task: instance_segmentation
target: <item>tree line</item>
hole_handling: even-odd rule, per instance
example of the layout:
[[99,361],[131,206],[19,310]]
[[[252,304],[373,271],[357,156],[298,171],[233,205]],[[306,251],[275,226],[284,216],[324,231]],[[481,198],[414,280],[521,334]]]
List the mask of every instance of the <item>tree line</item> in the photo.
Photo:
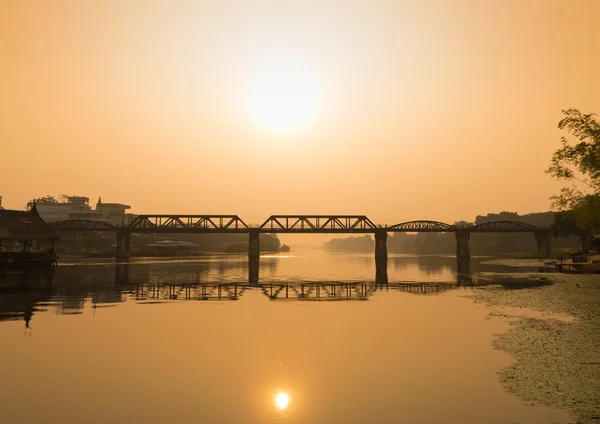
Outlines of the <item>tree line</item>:
[[[433,233],[390,233],[387,240],[388,252],[393,253],[422,254],[456,254],[456,242],[454,233]],[[470,240],[472,255],[493,255],[521,253],[535,254],[537,246],[533,233],[473,233]],[[456,226],[463,227],[495,221],[511,221],[522,222],[544,228],[553,228],[558,219],[556,213],[552,212],[535,213],[520,215],[514,212],[503,212],[499,213],[491,213],[484,216],[477,216],[473,222],[460,221],[453,224]],[[371,235],[361,237],[339,238],[325,243],[324,248],[331,251],[372,252],[374,248],[374,241]],[[577,235],[566,232],[555,233],[553,229],[552,234],[558,237],[551,241],[554,248],[564,248],[575,249],[580,246],[581,240]]]

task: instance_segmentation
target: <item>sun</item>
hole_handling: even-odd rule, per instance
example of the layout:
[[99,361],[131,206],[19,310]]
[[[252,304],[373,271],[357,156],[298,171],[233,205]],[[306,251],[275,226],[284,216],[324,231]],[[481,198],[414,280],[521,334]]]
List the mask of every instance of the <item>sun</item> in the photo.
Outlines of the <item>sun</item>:
[[321,105],[321,90],[319,82],[314,72],[303,66],[289,61],[284,61],[258,69],[249,84],[248,99],[250,110],[257,125],[270,132],[280,135],[287,135],[296,133],[311,127],[317,119]]

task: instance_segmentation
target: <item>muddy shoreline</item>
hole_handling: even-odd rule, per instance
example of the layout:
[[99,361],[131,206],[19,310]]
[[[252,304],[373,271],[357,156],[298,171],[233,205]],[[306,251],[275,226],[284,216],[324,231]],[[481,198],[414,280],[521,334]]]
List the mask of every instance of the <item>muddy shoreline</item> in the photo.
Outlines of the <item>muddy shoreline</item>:
[[[494,347],[507,352],[516,359],[515,363],[499,372],[499,379],[506,389],[530,404],[541,404],[569,411],[578,423],[600,423],[600,277],[596,275],[536,274],[514,274],[510,276],[498,274],[483,274],[479,279],[493,282],[534,280],[552,282],[550,284],[516,290],[497,285],[475,287],[471,296],[475,302],[484,302],[492,308],[491,315],[501,315],[512,320],[510,330],[496,338]],[[521,307],[541,311],[540,316],[535,318],[519,316],[518,311]],[[510,312],[502,312],[503,308],[510,309]]]

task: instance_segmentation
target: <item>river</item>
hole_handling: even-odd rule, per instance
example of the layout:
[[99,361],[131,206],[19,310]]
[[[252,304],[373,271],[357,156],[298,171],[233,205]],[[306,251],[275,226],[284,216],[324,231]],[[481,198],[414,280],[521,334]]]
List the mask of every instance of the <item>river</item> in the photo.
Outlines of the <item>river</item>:
[[[508,329],[508,321],[490,317],[487,307],[468,298],[471,289],[456,284],[454,257],[389,256],[387,284],[375,284],[375,260],[369,255],[347,255],[308,251],[261,257],[258,269],[254,271],[243,256],[217,256],[164,260],[137,258],[127,266],[115,266],[114,261],[63,259],[54,272],[0,278],[0,423],[16,423],[325,423],[551,423],[567,419],[566,413],[536,405],[531,407],[502,388],[495,374],[513,361],[510,356],[492,348],[493,338]],[[473,259],[474,280],[480,272],[512,272],[514,267],[485,265],[486,258]]]

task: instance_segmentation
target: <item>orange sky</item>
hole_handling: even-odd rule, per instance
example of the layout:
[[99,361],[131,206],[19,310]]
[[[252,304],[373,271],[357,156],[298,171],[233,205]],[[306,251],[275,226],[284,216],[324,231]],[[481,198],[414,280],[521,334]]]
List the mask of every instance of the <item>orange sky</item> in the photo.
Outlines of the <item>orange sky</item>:
[[[301,2],[165,1],[38,1],[4,0],[0,6],[0,141],[1,145],[0,188],[4,208],[23,208],[29,197],[65,193],[131,204],[133,213],[233,213],[254,224],[276,213],[323,213],[366,214],[377,223],[394,223],[414,219],[434,219],[449,222],[503,210],[527,212],[548,210],[550,197],[561,185],[543,173],[562,133],[555,128],[564,108],[600,113],[600,0],[421,1],[305,1]],[[296,133],[278,136],[257,125],[247,107],[247,81],[265,62],[290,61],[313,70],[321,82],[321,104],[316,124]]]

